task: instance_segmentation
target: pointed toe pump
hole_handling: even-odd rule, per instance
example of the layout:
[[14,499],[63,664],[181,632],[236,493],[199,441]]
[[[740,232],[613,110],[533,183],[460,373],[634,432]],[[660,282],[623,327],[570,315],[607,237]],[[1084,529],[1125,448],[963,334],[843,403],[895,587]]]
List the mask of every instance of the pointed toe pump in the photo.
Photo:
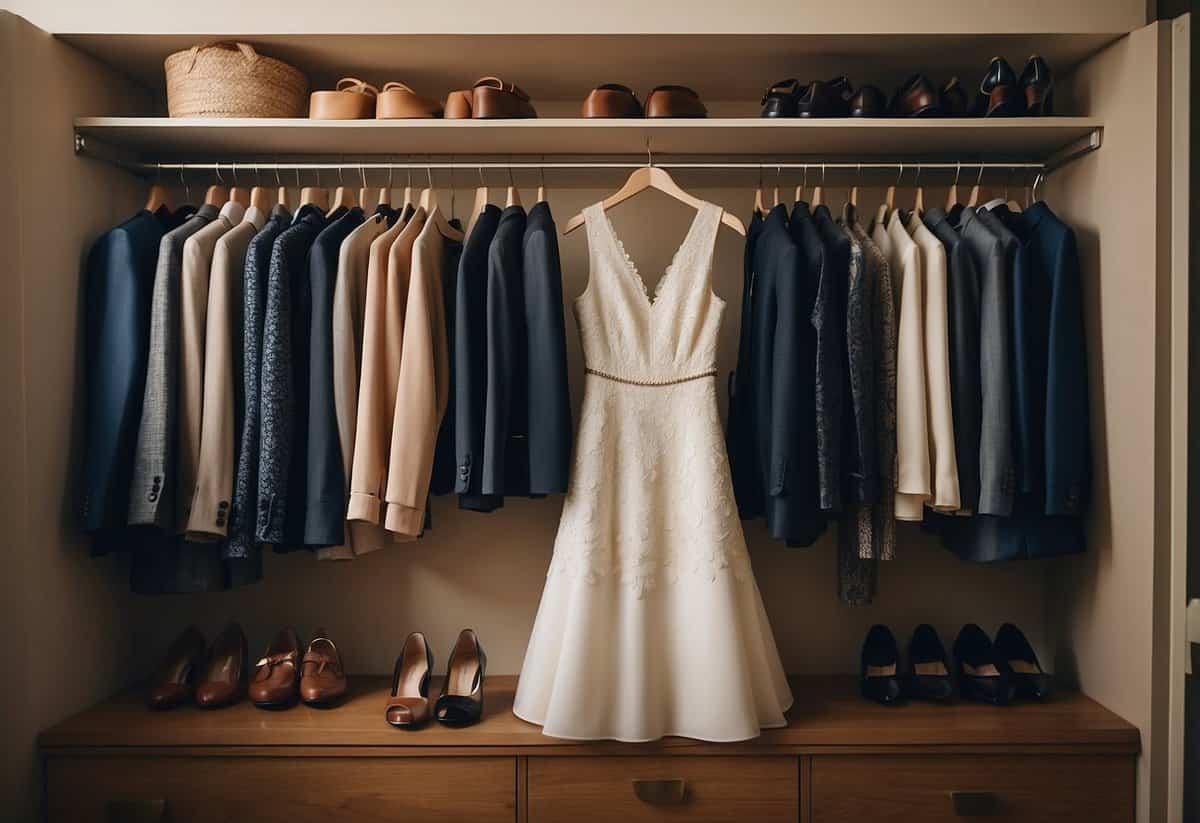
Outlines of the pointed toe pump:
[[433,655],[424,635],[419,632],[413,632],[407,637],[400,656],[396,660],[393,674],[391,691],[385,709],[385,720],[394,727],[414,730],[424,725],[430,717],[429,686],[434,664]]
[[894,635],[885,625],[875,625],[869,630],[862,647],[860,687],[864,698],[886,705],[894,705],[902,698],[902,692],[899,668],[899,655],[898,648]]
[[1049,116],[1053,114],[1053,75],[1047,62],[1039,55],[1032,55],[1023,70],[1019,83],[1024,95],[1026,113],[1030,116]]
[[195,693],[196,704],[203,708],[218,708],[234,704],[245,691],[247,676],[247,642],[243,631],[238,623],[234,622],[227,626],[213,644]]
[[1031,645],[1021,630],[1012,623],[1004,623],[997,632],[994,645],[998,656],[1007,665],[1015,694],[1019,698],[1034,700],[1045,700],[1052,692],[1052,677],[1044,671]]
[[463,629],[448,661],[446,678],[434,709],[436,719],[444,725],[458,727],[472,725],[481,719],[483,708],[483,686],[486,669],[486,656],[474,631],[470,629]]
[[1013,697],[1013,687],[1007,666],[986,634],[977,624],[967,624],[961,630],[955,642],[953,651],[956,659],[956,670],[960,694],[965,699],[999,705],[1007,705]]
[[909,644],[906,690],[907,694],[914,699],[941,702],[949,701],[953,695],[953,683],[948,657],[935,629],[928,624],[921,624],[915,629]]
[[196,680],[203,662],[206,647],[203,635],[193,626],[184,630],[171,645],[163,661],[151,682],[147,697],[148,705],[154,709],[171,709],[192,700]]

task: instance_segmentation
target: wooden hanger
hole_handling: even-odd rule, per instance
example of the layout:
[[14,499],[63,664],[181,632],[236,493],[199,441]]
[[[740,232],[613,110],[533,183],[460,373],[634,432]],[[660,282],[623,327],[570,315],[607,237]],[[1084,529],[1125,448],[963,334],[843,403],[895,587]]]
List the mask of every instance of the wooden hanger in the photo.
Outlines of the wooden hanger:
[[519,191],[517,187],[511,185],[507,187],[506,196],[506,207],[519,206],[523,206]]
[[[546,198],[545,186],[544,169],[543,167],[539,166],[539,184],[536,191],[536,198],[535,203],[540,202],[544,202]],[[544,157],[542,159],[544,163]]]
[[476,188],[471,214],[468,219],[467,230],[466,234],[470,234],[478,218],[482,213],[488,203],[489,197],[489,191],[483,176],[482,168],[479,169],[480,186]]
[[427,188],[420,194],[419,207],[426,211],[426,220],[434,222],[437,229],[445,238],[459,242],[463,241],[464,233],[454,228],[440,210],[439,201],[435,191],[431,188]]
[[985,199],[983,195],[984,191],[982,185],[982,179],[983,167],[981,164],[979,171],[976,184],[973,185],[969,193],[967,205],[970,207],[976,207]]
[[822,175],[821,182],[815,186],[814,185],[811,201],[811,205],[814,209],[823,204],[825,173],[825,167],[822,163],[821,170]]
[[326,190],[317,186],[307,186],[300,189],[300,205],[314,205],[325,211],[328,205],[328,195]]
[[[696,209],[700,208],[705,202],[687,192],[678,186],[666,170],[652,165],[648,165],[635,170],[620,189],[602,202],[602,208],[606,211],[648,189],[655,189]],[[747,235],[745,225],[735,216],[723,211],[721,222],[743,236]],[[573,216],[567,224],[563,234],[568,234],[585,224],[585,217],[582,212]]]
[[1009,190],[1012,176],[1012,170],[1006,179],[1003,197],[1006,201],[1006,205],[1009,210],[1015,213],[1018,213],[1022,211],[1022,206],[1013,198],[1011,198]]
[[256,186],[250,189],[250,205],[260,211],[265,213],[270,210],[273,205],[271,198],[272,196],[269,189],[260,186]]
[[250,193],[248,189],[238,186],[233,186],[229,192],[229,200],[237,202],[244,208],[250,206]]
[[229,191],[224,185],[212,185],[207,188],[204,203],[207,205],[222,206],[229,201]]
[[794,202],[798,203],[803,201],[807,184],[808,168],[805,164],[803,174],[802,183],[796,186],[794,196]]
[[354,207],[357,203],[351,188],[344,185],[338,185],[335,190],[332,201],[329,206],[326,216],[328,218],[332,216],[334,212],[341,208],[348,209]]
[[160,184],[156,183],[150,187],[147,198],[145,209],[152,213],[157,212],[161,207],[170,210],[171,207],[169,193],[166,187]]
[[913,211],[918,215],[922,215],[925,209],[924,204],[924,188],[919,183],[921,168],[918,164],[915,182],[914,200]]
[[777,165],[776,170],[776,179],[774,187],[773,185],[772,207],[776,206],[780,204],[780,194],[779,179],[781,171]]
[[961,163],[956,168],[955,180],[948,190],[945,209],[948,213],[956,204],[960,203],[960,195],[958,187],[959,178],[961,170]]
[[902,179],[904,165],[901,163],[896,183],[887,187],[885,191],[885,203],[888,213],[894,208],[896,191]]
[[289,208],[289,196],[287,188],[281,184],[277,189],[276,200],[279,205],[285,208]]

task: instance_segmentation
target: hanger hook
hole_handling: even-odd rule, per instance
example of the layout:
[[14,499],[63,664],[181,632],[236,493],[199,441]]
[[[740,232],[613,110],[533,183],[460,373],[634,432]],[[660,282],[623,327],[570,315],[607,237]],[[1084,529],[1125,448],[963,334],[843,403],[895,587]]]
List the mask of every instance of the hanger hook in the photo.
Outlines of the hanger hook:
[[900,162],[896,183],[897,188],[901,185],[904,169],[904,164]]
[[157,183],[161,178],[161,161],[157,161],[156,164],[155,179]]
[[429,164],[426,166],[428,185],[430,189],[434,188],[432,173],[432,168]]
[[511,187],[515,188],[515,182],[513,170],[512,165],[512,160],[511,155],[509,161],[506,168],[507,169]]
[[449,179],[450,203],[450,217],[452,220],[455,216],[455,207],[454,162],[454,158],[451,154],[448,171]]
[[484,176],[482,164],[476,168],[479,176],[480,187],[486,187],[486,184]]
[[919,183],[920,177],[922,170],[922,165],[918,163],[916,169],[914,181],[914,186],[919,187]]
[[220,185],[224,185],[224,181],[221,173],[219,163],[213,163],[214,170],[217,180]]
[[283,187],[283,185],[280,177],[278,163],[274,163],[274,172],[276,179],[277,186],[281,188]]
[[409,155],[406,162],[407,182],[407,187],[412,188],[412,159]]
[[959,182],[961,170],[961,161],[956,161],[956,171],[954,181],[954,185],[957,186]]
[[822,162],[821,167],[821,183],[823,187],[826,180],[826,166],[824,162]]
[[979,164],[976,186],[980,186],[981,185],[983,170],[984,172],[984,167],[983,162]]
[[365,165],[361,164],[359,166],[360,176],[362,184],[362,188],[367,188],[367,182],[365,174]]
[[387,185],[389,192],[389,198],[390,196],[390,192],[392,188],[394,172],[394,164],[388,164],[388,178]]
[[803,166],[802,188],[807,189],[808,174],[809,168],[808,164],[806,162]]
[[545,156],[544,153],[541,157],[541,162],[538,167],[539,171],[539,184],[542,189],[546,188],[545,187],[545,181],[544,170]]
[[181,184],[183,186],[185,193],[185,200],[189,201],[191,200],[190,187],[187,182],[182,165],[180,165],[179,172]]
[[237,162],[231,162],[231,168],[233,183],[234,187],[238,186],[237,169]]
[[651,148],[650,143],[650,139],[648,136],[646,139],[647,165],[647,167],[653,167],[653,162]]
[[1036,175],[1032,189],[1032,194],[1034,202],[1038,202],[1038,187],[1044,183],[1044,174],[1040,169]]

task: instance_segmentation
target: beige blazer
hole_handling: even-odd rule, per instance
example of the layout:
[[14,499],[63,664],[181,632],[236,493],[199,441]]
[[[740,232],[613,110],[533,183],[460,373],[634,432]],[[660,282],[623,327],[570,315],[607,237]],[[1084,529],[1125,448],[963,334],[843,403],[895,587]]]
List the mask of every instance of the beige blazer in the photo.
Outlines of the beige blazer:
[[[333,381],[335,412],[348,502],[353,464],[354,443],[357,414],[358,380],[362,353],[367,284],[375,240],[389,229],[385,218],[377,214],[355,228],[340,246],[332,309],[333,361]],[[351,521],[345,530],[345,544],[320,548],[317,552],[319,559],[351,559],[356,555],[375,550],[383,545],[382,535],[378,529],[364,523]],[[381,244],[377,252],[381,260],[375,267],[386,266],[387,249]]]
[[[418,536],[422,530],[438,432],[446,409],[449,393],[449,356],[442,275],[446,241],[433,218],[427,220],[413,247],[398,390],[394,407],[386,499],[387,503],[385,526],[389,531],[412,537]],[[435,203],[431,211],[436,214],[438,207]]]
[[180,304],[179,416],[177,433],[178,443],[178,466],[176,478],[176,517],[177,531],[184,532],[189,524],[199,462],[204,378],[204,360],[209,284],[212,260],[217,241],[243,218],[244,208],[231,200],[221,211],[218,217],[186,240],[183,251]]
[[960,498],[951,403],[950,384],[947,273],[948,269],[945,248],[914,212],[909,219],[907,228],[921,251],[924,292],[924,341],[927,407],[931,480],[931,506],[938,511],[953,512],[960,508]]
[[203,392],[199,457],[190,515],[187,525],[188,537],[199,540],[224,538],[227,534],[235,466],[234,437],[234,381],[238,379],[234,362],[234,352],[240,348],[244,264],[249,243],[263,224],[266,216],[255,207],[246,210],[243,221],[222,235],[215,244],[209,280],[204,355]]
[[923,505],[931,494],[924,341],[924,302],[923,273],[920,249],[904,227],[898,209],[887,219],[887,232],[890,243],[889,262],[898,303],[897,376],[897,467],[896,516],[897,520],[920,521],[923,517]]
[[413,244],[425,223],[425,211],[419,208],[397,234],[385,232],[371,245],[387,243],[390,234],[395,238],[389,245],[385,268],[368,272],[366,308],[364,319],[362,367],[359,380],[357,417],[347,520],[381,524],[383,502],[387,485],[387,474],[393,419],[400,366]]

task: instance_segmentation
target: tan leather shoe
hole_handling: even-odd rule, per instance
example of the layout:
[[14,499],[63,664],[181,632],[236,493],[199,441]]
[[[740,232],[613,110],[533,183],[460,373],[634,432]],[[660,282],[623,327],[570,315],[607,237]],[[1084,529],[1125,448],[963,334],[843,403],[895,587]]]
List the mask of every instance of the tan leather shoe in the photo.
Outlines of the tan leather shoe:
[[444,108],[444,119],[469,119],[473,116],[471,111],[473,94],[472,90],[456,90],[448,94]]
[[530,101],[529,95],[513,83],[505,83],[497,77],[488,76],[478,80],[473,89],[471,110],[473,119],[508,119],[537,118],[537,113]]
[[376,118],[381,119],[425,119],[442,117],[443,107],[435,101],[418,94],[405,84],[393,81],[385,84],[376,101]]
[[374,117],[378,90],[372,85],[356,78],[348,77],[339,80],[335,89],[311,92],[310,99],[309,118],[327,120],[365,119]]
[[258,706],[264,708],[279,708],[292,705],[299,697],[299,667],[302,651],[299,639],[294,629],[288,627],[281,630],[268,647],[263,657],[257,662],[255,671],[248,688],[248,697]]
[[152,679],[147,698],[150,707],[156,709],[170,709],[192,700],[195,682],[203,662],[206,645],[204,637],[193,625],[184,630],[171,645],[161,665]]
[[643,118],[643,108],[634,91],[628,87],[618,84],[611,83],[601,85],[592,90],[584,100],[581,113],[583,118]]
[[645,113],[646,118],[702,118],[707,116],[707,110],[696,92],[688,87],[677,85],[662,85],[654,88],[646,98]]
[[399,728],[415,729],[425,724],[431,716],[431,709],[428,697],[429,685],[433,667],[433,655],[424,635],[418,632],[409,634],[394,669],[391,692],[385,707],[385,718],[389,724]]
[[315,636],[310,642],[303,658],[301,667],[300,696],[305,703],[317,706],[327,706],[337,702],[345,694],[347,682],[341,657],[333,641],[329,639],[323,629],[318,629]]
[[246,669],[247,645],[245,636],[239,624],[231,621],[214,643],[195,691],[195,699],[198,706],[205,708],[217,708],[233,704],[242,693],[246,680]]

